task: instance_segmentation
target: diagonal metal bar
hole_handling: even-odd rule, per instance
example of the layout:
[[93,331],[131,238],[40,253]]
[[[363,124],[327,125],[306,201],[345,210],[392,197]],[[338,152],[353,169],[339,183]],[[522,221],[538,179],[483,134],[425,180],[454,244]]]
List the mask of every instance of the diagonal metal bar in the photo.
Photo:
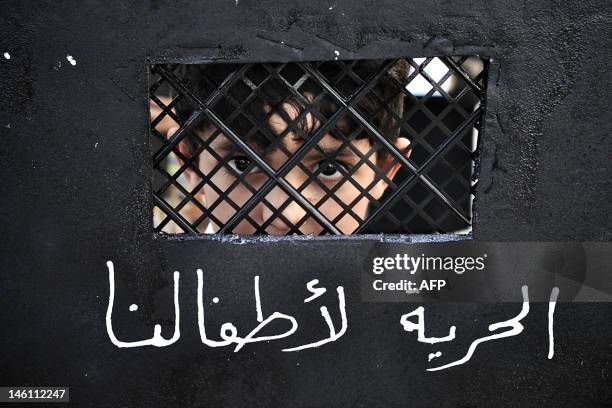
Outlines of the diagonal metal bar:
[[217,100],[225,94],[227,89],[240,79],[243,74],[250,68],[251,64],[243,64],[240,68],[233,72],[224,79],[217,89],[208,96],[204,102],[188,88],[171,72],[168,71],[162,67],[158,67],[159,72],[164,75],[166,80],[175,88],[180,90],[184,94],[188,96],[203,109],[207,109],[211,105],[217,102]]
[[[156,66],[156,71],[176,89],[180,90],[183,94],[187,95],[202,108],[206,108],[210,105],[215,103],[225,92],[226,89],[238,80],[243,73],[248,69],[249,65],[245,64],[239,69],[230,74],[221,84],[205,101],[201,101],[199,97],[190,90],[171,72],[160,66]],[[186,122],[173,136],[167,144],[163,146],[159,151],[154,154],[153,158],[154,166],[157,166],[164,158],[168,154],[175,149],[176,145],[187,136],[189,132],[201,119],[202,111],[199,110],[193,113]]]
[[[449,197],[434,186],[432,182],[426,177],[409,161],[405,155],[401,152],[365,118],[357,111],[345,102],[343,98],[339,95],[320,73],[310,67],[309,64],[305,64],[305,67],[311,75],[315,76],[322,86],[326,88],[337,100],[337,101],[345,106],[348,110],[371,134],[375,136],[396,159],[415,174],[417,177],[421,178],[426,185],[459,217],[468,224],[470,223],[469,219],[463,213],[461,209],[457,207]],[[446,145],[455,138],[451,137],[447,141]],[[435,157],[439,156],[436,153]]]
[[456,64],[456,62],[449,57],[439,59],[444,63],[466,82],[470,87],[474,89],[479,96],[482,95],[483,89],[470,78],[460,66]]
[[[369,217],[354,233],[360,233],[365,230],[365,228],[394,202],[400,194],[401,194],[415,181],[419,178],[426,183],[428,183],[433,192],[437,191],[437,190],[426,177],[421,177],[421,173],[425,171],[450,145],[480,118],[481,114],[481,110],[477,109],[449,139],[444,142],[437,151],[433,153],[419,169],[419,173],[415,173],[406,179],[404,181],[397,190],[396,190],[389,196],[388,200],[375,210]],[[463,217],[462,220],[469,224],[469,219]],[[445,202],[448,205],[445,198],[442,198]]]
[[176,148],[176,147],[199,122],[202,118],[203,111],[195,111],[189,118],[182,127],[181,126],[168,141],[168,142],[161,147],[153,156],[153,163],[154,167],[158,166],[165,157]]
[[156,195],[153,196],[156,205],[164,212],[166,216],[171,218],[179,227],[183,228],[185,232],[193,233],[197,233],[197,231],[193,229],[188,221],[184,219],[181,215],[177,213],[162,199]]
[[[213,112],[209,109],[206,109],[206,114],[219,129],[245,152],[270,178],[281,186],[290,195],[310,212],[311,212],[316,219],[326,227],[338,234],[340,233],[319,211],[312,206],[312,204],[299,193],[283,178],[278,176],[274,169],[264,160],[246,143]],[[219,231],[222,233],[228,230],[231,220]],[[247,202],[245,205],[233,218],[239,213],[244,213]],[[248,201],[253,201],[253,198],[261,194],[256,194]]]
[[[283,166],[278,170],[274,176],[270,178],[254,196],[252,196],[239,212],[234,215],[218,233],[224,233],[231,230],[238,223],[242,217],[250,211],[260,200],[264,196],[276,185],[276,178],[283,178],[302,158],[324,135],[346,112],[348,107],[345,103],[343,107],[334,113],[323,126],[316,131],[314,135],[305,142]],[[379,79],[396,61],[391,60],[381,68],[370,80],[366,82],[360,87],[351,100],[354,103],[358,102],[370,89],[374,87]],[[331,231],[337,231],[336,227],[332,226]],[[316,214],[320,214],[319,211],[313,208]]]
[[[267,203],[265,196],[277,185],[290,196],[280,208],[272,208],[275,217],[282,217],[282,210],[294,199],[329,233],[342,234],[335,225],[338,219],[329,220],[320,211],[318,205],[313,205],[303,196],[301,187],[295,188],[284,177],[301,163],[301,159],[311,150],[317,148],[321,139],[333,129],[341,118],[347,114],[386,149],[396,161],[412,173],[398,186],[394,185],[394,189],[385,201],[376,206],[353,234],[362,233],[383,214],[396,204],[398,199],[405,195],[409,187],[419,180],[423,182],[429,192],[440,199],[457,217],[467,224],[471,224],[470,217],[463,214],[463,209],[443,190],[446,183],[436,184],[428,174],[434,165],[483,114],[484,103],[478,108],[452,133],[447,129],[441,128],[448,138],[420,166],[411,161],[368,120],[357,109],[359,101],[371,91],[398,59],[386,60],[384,67],[374,75],[364,79],[362,84],[348,96],[344,98],[312,63],[298,63],[304,72],[299,81],[301,83],[312,77],[324,91],[318,95],[327,94],[340,106],[329,118],[318,118],[324,124],[310,135],[303,137],[304,142],[277,171],[265,161],[265,154],[254,150],[247,141],[249,135],[238,135],[212,109],[215,103],[228,92],[229,88],[239,80],[244,78],[244,73],[254,64],[245,64],[234,70],[204,100],[195,94],[172,72],[161,66],[154,67],[158,73],[182,95],[189,97],[198,107],[179,129],[152,157],[157,167],[170,152],[176,151],[177,146],[201,120],[205,117],[223,133],[268,176],[268,180],[259,188],[251,191],[252,195],[243,206],[235,207],[236,212],[225,225],[220,225],[219,233],[231,232],[239,222],[248,217],[250,212],[260,202]],[[172,220],[186,232],[193,233],[199,232],[160,196],[154,194],[155,203],[167,217],[165,221]],[[453,72],[474,90],[481,101],[484,96],[484,87],[475,82],[460,65],[462,61],[439,57],[449,68],[449,72]],[[290,85],[289,90],[295,99],[306,105],[303,113],[317,115],[317,111],[312,111],[313,103],[298,92],[294,85]],[[268,79],[273,76],[283,80],[279,73],[285,65],[268,69],[268,64],[264,64],[269,74]],[[306,215],[296,225],[287,224],[293,233],[310,216]],[[352,74],[352,65],[344,64],[340,76]],[[294,127],[293,120],[289,118],[290,128],[299,133],[299,129]],[[326,190],[326,197],[330,198],[333,190]],[[443,91],[442,96],[447,100],[452,99]],[[339,203],[344,210],[342,216],[347,212],[347,207]],[[429,94],[438,89],[434,85]],[[261,232],[260,225],[255,225],[256,229]],[[345,178],[351,175],[341,172]],[[315,172],[309,178],[317,177]],[[242,103],[238,110],[242,110]]]

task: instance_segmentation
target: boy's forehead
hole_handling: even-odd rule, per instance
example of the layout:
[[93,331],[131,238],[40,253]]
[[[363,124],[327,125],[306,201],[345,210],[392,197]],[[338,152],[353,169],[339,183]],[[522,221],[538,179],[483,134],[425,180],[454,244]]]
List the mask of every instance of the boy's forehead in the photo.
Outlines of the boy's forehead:
[[[345,145],[350,144],[358,150],[367,149],[371,144],[368,138],[355,139],[350,142],[344,142],[328,133],[317,142],[317,146],[326,151],[331,151],[339,149]],[[281,153],[283,149],[293,154],[304,144],[304,139],[291,132],[289,132],[283,136],[277,139],[274,146],[269,148],[267,154]],[[210,147],[214,150],[227,152],[241,150],[229,137],[222,133],[218,133],[214,140],[210,141]],[[261,153],[262,149],[250,140],[248,143],[256,152]]]
[[[300,115],[301,110],[293,104],[285,102],[280,107],[280,111],[272,111],[269,107],[267,119],[265,124],[260,124],[261,127],[265,127],[269,136],[271,146],[266,149],[266,156],[280,154],[286,157],[284,150],[292,154],[302,146],[305,139],[310,137],[302,127],[296,124],[300,119],[306,122],[306,128],[315,130],[319,128],[321,124],[318,118],[309,112]],[[328,153],[341,150],[343,155],[355,154],[351,148],[347,148],[348,144],[365,154],[371,148],[371,141],[367,138],[353,139],[348,143],[327,133],[317,143],[318,147]],[[205,132],[204,139],[215,138],[209,142],[212,149],[218,151],[229,152],[241,150],[226,135],[213,128]],[[258,153],[262,153],[262,149],[253,139],[246,142]]]

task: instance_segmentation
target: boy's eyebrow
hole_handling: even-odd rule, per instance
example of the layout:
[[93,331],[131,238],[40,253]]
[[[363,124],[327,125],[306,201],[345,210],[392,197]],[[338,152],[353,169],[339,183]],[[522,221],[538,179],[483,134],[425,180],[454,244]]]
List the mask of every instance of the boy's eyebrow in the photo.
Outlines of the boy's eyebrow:
[[[341,148],[335,147],[327,148],[319,145],[307,153],[304,158],[309,159],[343,158],[348,159],[358,157],[356,153],[345,143]],[[217,144],[213,149],[225,152],[243,152],[232,140],[227,139]],[[278,148],[269,150],[268,155],[273,154]],[[257,151],[259,149],[253,148]]]
[[[236,152],[242,152],[242,149],[230,139],[226,139],[214,145],[212,144],[209,146],[215,151],[219,150],[227,153]],[[258,153],[260,154],[259,149],[255,146],[250,147]]]
[[315,159],[340,158],[349,159],[358,157],[356,153],[349,146],[345,144],[341,148],[335,147],[329,148],[325,148],[319,145],[308,153],[304,158]]
[[236,144],[232,141],[228,139],[221,142],[220,142],[214,146],[209,146],[215,150],[229,151],[236,150],[237,148]]

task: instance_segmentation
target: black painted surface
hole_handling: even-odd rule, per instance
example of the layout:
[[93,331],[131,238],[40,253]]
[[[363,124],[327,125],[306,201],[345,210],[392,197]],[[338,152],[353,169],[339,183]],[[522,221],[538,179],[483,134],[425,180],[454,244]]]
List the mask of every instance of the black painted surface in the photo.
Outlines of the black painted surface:
[[[517,241],[611,240],[611,214],[609,75],[612,31],[608,1],[533,2],[471,1],[442,2],[368,1],[305,2],[301,4],[276,1],[166,2],[158,0],[139,4],[66,4],[14,1],[2,4],[0,53],[10,52],[11,60],[0,58],[0,150],[2,165],[0,239],[0,385],[68,385],[74,406],[522,406],[611,406],[612,308],[609,304],[558,304],[556,315],[556,356],[547,360],[546,305],[533,305],[522,335],[481,346],[469,364],[438,373],[425,373],[427,353],[433,351],[399,329],[398,316],[413,309],[407,304],[368,304],[359,302],[359,270],[366,262],[373,240],[237,243],[228,241],[155,239],[152,232],[146,88],[147,62],[263,61],[332,59],[338,50],[341,58],[413,57],[478,54],[491,59],[475,224],[475,239]],[[316,276],[330,288],[340,283],[346,287],[350,331],[337,342],[302,354],[281,353],[281,343],[250,345],[235,355],[230,349],[209,349],[199,342],[195,317],[195,267],[202,267],[219,290],[229,318],[242,328],[255,326],[251,289],[253,275],[260,275],[265,307],[292,307],[314,332],[326,332],[316,309],[303,310],[304,282]],[[151,335],[154,322],[163,322],[166,337],[171,333],[171,273],[178,268],[182,273],[182,337],[168,348],[118,349],[108,339],[104,322],[108,292],[106,261],[111,259],[117,268],[119,335],[137,340]],[[472,339],[486,334],[488,324],[515,316],[521,305],[427,305],[428,331],[440,337],[455,323],[460,338],[449,347],[448,358],[460,358]],[[411,244],[384,244],[405,252]],[[138,313],[126,312],[130,303],[140,304]],[[72,55],[77,65],[70,65],[65,56]]]

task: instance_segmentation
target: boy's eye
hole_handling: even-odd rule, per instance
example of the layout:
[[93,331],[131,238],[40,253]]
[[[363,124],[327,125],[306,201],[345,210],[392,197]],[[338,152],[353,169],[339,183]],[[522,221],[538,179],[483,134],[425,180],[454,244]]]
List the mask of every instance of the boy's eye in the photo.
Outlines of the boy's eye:
[[325,162],[321,162],[316,165],[315,171],[319,170],[319,176],[325,180],[337,180],[343,177],[343,173],[338,169],[342,168],[345,172],[348,171],[346,166],[340,162],[336,161],[327,161]]
[[[239,174],[243,173],[248,169],[252,162],[248,157],[244,156],[237,156],[232,158],[228,161],[228,165],[235,171]],[[254,167],[248,172],[251,173],[257,170],[257,167]]]

